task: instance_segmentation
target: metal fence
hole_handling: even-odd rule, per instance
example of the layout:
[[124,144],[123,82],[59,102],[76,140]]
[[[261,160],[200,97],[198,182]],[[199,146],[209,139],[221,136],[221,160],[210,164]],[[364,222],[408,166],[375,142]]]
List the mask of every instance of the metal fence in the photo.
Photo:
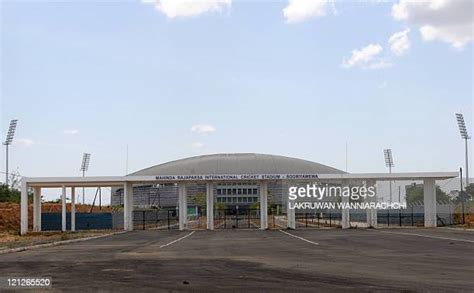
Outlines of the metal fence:
[[336,227],[340,227],[340,223],[343,215],[339,212],[329,211],[320,212],[300,213],[295,214],[295,229],[302,228],[319,228]]
[[[76,230],[86,230],[113,229],[112,213],[76,213],[76,225],[75,223]],[[41,213],[41,231],[61,231],[62,227],[62,213]],[[71,230],[71,214],[67,212],[66,217],[66,226],[67,230]]]
[[[242,208],[214,209],[214,228],[219,229],[260,229],[260,208]],[[162,229],[179,229],[179,224],[178,212],[177,208],[165,209],[141,208],[133,210],[133,224],[135,230]],[[377,215],[377,224],[382,227],[401,226],[424,226],[424,206],[420,203],[413,203],[407,209],[393,210],[378,210]],[[122,207],[115,207],[111,213],[76,213],[76,230],[101,229],[123,229],[124,218]],[[305,212],[297,212],[295,216],[296,228],[333,228],[340,227],[342,215],[340,210],[313,210]],[[439,202],[437,206],[437,226],[445,226],[463,224],[470,219],[469,209],[463,209],[460,204],[446,203]],[[280,207],[269,207],[268,212],[268,228],[287,228],[287,217]],[[197,208],[188,214],[188,229],[206,229],[207,218],[205,209]],[[54,230],[61,231],[61,213],[42,213],[42,231]],[[367,227],[365,210],[350,210],[350,227]],[[67,213],[67,229],[70,230],[70,213]]]
[[133,210],[133,225],[135,230],[165,229],[178,229],[178,217],[176,209],[153,209],[149,210]]

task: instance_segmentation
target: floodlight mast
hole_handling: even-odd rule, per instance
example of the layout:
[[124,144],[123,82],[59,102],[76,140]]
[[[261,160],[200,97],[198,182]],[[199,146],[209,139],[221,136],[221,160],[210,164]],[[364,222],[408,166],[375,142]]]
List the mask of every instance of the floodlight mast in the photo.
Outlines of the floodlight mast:
[[[84,152],[80,170],[81,172],[82,170],[82,174],[84,178],[85,176],[85,172],[88,171],[89,166],[90,162],[91,154],[89,153],[85,153]],[[83,187],[83,194],[82,203],[85,204],[85,187]]]
[[9,156],[9,145],[11,145],[13,140],[18,120],[14,119],[10,121],[10,123],[6,138],[3,144],[6,148],[6,170],[5,174],[6,178],[5,179],[5,183],[8,189],[9,183]]
[[456,116],[461,136],[461,138],[465,140],[465,151],[466,177],[466,187],[468,187],[469,183],[469,168],[468,149],[468,140],[472,138],[468,135],[468,134],[463,114],[459,113],[456,113]]
[[[391,175],[392,171],[392,167],[394,167],[393,159],[392,154],[392,150],[390,149],[384,149],[384,155],[386,167],[390,168],[389,169],[389,172]],[[389,187],[390,203],[392,202],[392,182],[390,179],[389,183]]]

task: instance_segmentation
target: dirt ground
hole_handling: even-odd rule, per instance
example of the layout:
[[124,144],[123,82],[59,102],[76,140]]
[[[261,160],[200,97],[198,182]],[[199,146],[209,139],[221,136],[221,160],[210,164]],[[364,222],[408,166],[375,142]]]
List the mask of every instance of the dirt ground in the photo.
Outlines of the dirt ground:
[[[8,203],[0,202],[0,233],[5,232],[14,233],[19,231],[20,227],[20,204],[14,203]],[[42,203],[42,213],[57,213],[61,212],[61,203]],[[80,213],[83,212],[90,212],[91,206],[89,205],[76,204],[76,212]],[[103,206],[101,210],[98,206],[94,206],[93,212],[111,212],[111,207],[104,207]],[[32,204],[29,204],[29,224],[31,230],[32,228],[32,219],[33,215]],[[70,212],[71,205],[69,202],[67,205],[67,211]]]

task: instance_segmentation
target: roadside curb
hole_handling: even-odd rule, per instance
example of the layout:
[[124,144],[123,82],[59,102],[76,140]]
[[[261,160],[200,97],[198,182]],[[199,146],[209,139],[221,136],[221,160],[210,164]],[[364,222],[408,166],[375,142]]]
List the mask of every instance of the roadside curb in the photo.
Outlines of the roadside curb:
[[22,247],[0,250],[0,254],[12,253],[17,252],[25,251],[34,249],[41,248],[57,246],[73,243],[86,241],[101,238],[122,234],[129,232],[130,231],[118,231],[120,232],[116,232],[100,235],[87,237],[67,240],[57,241],[52,242]]
[[474,228],[470,228],[458,227],[438,227],[436,228],[440,228],[448,230],[461,231],[474,232]]

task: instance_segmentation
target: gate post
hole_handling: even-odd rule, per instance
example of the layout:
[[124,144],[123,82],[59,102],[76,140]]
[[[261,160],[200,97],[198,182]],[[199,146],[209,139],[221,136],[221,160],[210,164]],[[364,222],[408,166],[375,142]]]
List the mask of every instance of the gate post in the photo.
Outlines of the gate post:
[[67,229],[67,213],[66,194],[66,188],[64,184],[62,187],[61,199],[61,203],[62,209],[61,207],[62,221],[62,232],[65,232]]
[[436,194],[435,179],[425,179],[423,184],[424,196],[424,227],[437,227],[436,208]]
[[[366,218],[367,226],[372,228],[376,228],[377,226],[377,209],[375,208],[373,209],[371,208],[366,211]],[[368,188],[372,186],[374,186],[375,190],[375,195],[372,197],[366,196],[366,201],[370,203],[375,203],[377,202],[376,185],[376,181],[374,180],[367,180],[366,183],[366,187]]]
[[[346,229],[350,228],[350,209],[346,208],[343,207],[341,211],[341,225],[342,229]],[[341,193],[341,201],[343,204],[346,203],[348,204],[349,202],[349,197],[344,196],[343,197]],[[342,182],[342,184],[341,184],[343,188],[349,185],[347,182]]]
[[34,194],[33,195],[33,231],[37,232],[41,231],[41,188],[37,187],[36,186],[33,190]]
[[28,185],[26,180],[26,176],[21,179],[21,209],[20,207],[21,214],[20,219],[21,217],[20,225],[21,223],[20,232],[21,235],[25,235],[28,231]]
[[179,191],[179,230],[186,230],[187,228],[187,198],[186,189],[186,185],[183,181],[183,183],[179,183],[178,187]]
[[[296,227],[295,214],[295,210],[294,201],[288,198],[287,207],[287,228],[291,229],[295,229]],[[292,204],[293,202],[293,206]],[[294,208],[291,208],[292,207]]]
[[127,181],[124,185],[124,230],[132,231],[134,227],[133,222],[133,184]]
[[268,229],[268,212],[267,191],[267,182],[262,181],[261,183],[260,181],[260,191],[259,189],[260,195],[260,230],[264,230]]
[[206,205],[207,211],[206,217],[207,215],[207,229],[210,230],[214,230],[214,202],[213,187],[213,183],[208,181],[207,185],[207,189],[206,196],[207,201]]

